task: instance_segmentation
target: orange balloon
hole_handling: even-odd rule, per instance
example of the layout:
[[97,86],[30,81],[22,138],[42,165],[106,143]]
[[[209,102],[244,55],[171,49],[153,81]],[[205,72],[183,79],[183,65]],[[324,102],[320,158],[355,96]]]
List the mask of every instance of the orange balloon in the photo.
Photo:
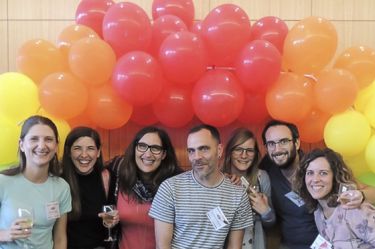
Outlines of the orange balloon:
[[73,24],[68,26],[61,31],[57,39],[57,45],[60,50],[65,58],[68,58],[69,51],[72,44],[83,38],[100,38],[98,34],[92,29],[86,26],[77,24]]
[[316,106],[322,111],[327,113],[334,114],[345,111],[347,109],[353,104],[356,98],[358,91],[357,81],[353,74],[346,70],[342,69],[328,69],[321,72],[317,77],[317,81],[314,87],[314,97]]
[[323,18],[317,17],[309,17],[300,21],[295,25],[292,28],[287,35],[284,42],[283,65],[289,70],[296,73],[311,73],[319,71],[325,67],[330,61],[334,55],[337,47],[337,33],[333,24],[329,21]]
[[71,47],[69,53],[69,58],[68,58],[70,70],[80,79],[84,82],[90,85],[101,85],[107,82],[110,78],[114,67],[116,62],[116,58],[115,54],[109,44],[102,40],[97,38],[84,38],[74,43]]
[[52,43],[48,41],[41,39],[33,39],[35,40],[30,40],[24,43],[18,51],[16,61],[18,70],[31,78],[36,84],[40,84],[43,78],[49,74],[63,70],[64,66],[63,57],[61,53],[57,47]]
[[267,109],[271,117],[275,119],[283,120],[289,122],[294,123],[299,121],[305,118],[309,113],[312,107],[312,102],[313,90],[311,82],[306,78],[302,76],[298,75],[294,73],[281,73],[281,74],[277,82],[271,86],[266,95],[266,103]]
[[132,105],[129,104],[120,98],[112,88],[111,86],[107,85],[102,86],[93,88],[90,91],[90,95],[88,107],[88,112],[91,120],[98,126],[105,129],[115,129],[119,128],[127,123],[132,113],[133,109]]
[[320,111],[321,110],[312,109],[305,118],[296,124],[298,128],[300,136],[301,141],[309,143],[316,143],[324,139],[324,127],[331,115],[328,114]]
[[39,97],[42,107],[49,113],[58,118],[64,119],[68,119],[78,115],[84,111],[87,105],[88,99],[88,92],[84,84],[82,83],[71,74],[66,72],[62,73],[55,73],[51,74],[44,78],[42,82],[39,87]]
[[357,79],[357,82],[360,89],[362,89],[370,85],[375,78],[375,50],[371,48],[363,46],[354,46],[356,47],[351,47],[345,50],[337,59],[334,65],[335,68],[342,68],[347,70],[354,74]]

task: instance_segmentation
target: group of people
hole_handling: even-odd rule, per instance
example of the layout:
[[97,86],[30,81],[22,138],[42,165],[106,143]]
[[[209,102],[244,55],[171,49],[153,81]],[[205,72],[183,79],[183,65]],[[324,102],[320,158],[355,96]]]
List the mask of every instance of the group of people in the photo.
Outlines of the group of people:
[[[170,138],[164,130],[153,126],[145,127],[138,132],[123,154],[114,158],[107,163],[103,162],[100,137],[97,131],[88,127],[77,127],[67,135],[61,165],[57,158],[58,136],[57,128],[50,119],[40,116],[32,116],[23,123],[19,143],[20,164],[16,167],[0,172],[0,248],[68,249],[102,249],[109,248],[132,249],[175,249],[193,248],[266,249],[266,244],[264,228],[279,224],[281,232],[281,248],[290,249],[323,248],[375,248],[375,208],[368,202],[375,203],[375,188],[359,186],[340,155],[329,149],[316,149],[304,155],[300,148],[299,134],[296,125],[275,120],[267,123],[261,136],[267,153],[262,159],[255,135],[249,129],[241,128],[234,131],[224,147],[217,129],[209,125],[198,125],[189,131],[187,139],[187,153],[192,169],[185,172],[181,170]],[[104,205],[116,205],[118,212],[108,219],[103,210]],[[343,184],[355,185],[361,190],[338,191]],[[19,215],[21,209],[33,214],[32,222]],[[110,235],[112,226],[115,241],[105,242]]]

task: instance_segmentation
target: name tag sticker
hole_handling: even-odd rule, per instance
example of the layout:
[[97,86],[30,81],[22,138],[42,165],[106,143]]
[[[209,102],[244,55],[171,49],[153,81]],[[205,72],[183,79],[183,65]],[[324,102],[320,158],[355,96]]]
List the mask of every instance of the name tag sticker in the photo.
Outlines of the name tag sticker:
[[284,195],[288,198],[288,199],[292,201],[293,203],[299,207],[303,206],[305,203],[298,194],[292,191]]
[[332,244],[326,240],[319,234],[316,238],[313,243],[310,247],[312,249],[332,249]]
[[207,215],[211,223],[216,231],[217,231],[226,226],[230,224],[222,211],[220,207],[217,207],[207,212]]
[[50,220],[60,218],[59,203],[57,202],[51,202],[46,204],[46,209],[47,219]]

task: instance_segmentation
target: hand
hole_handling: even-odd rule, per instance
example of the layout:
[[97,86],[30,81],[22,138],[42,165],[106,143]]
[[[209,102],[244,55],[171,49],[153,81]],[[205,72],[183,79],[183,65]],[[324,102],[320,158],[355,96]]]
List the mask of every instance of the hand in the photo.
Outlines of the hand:
[[21,223],[27,221],[24,219],[16,219],[11,225],[9,229],[10,230],[1,230],[0,232],[0,236],[1,240],[0,241],[12,241],[18,239],[23,239],[28,238],[31,234],[31,227],[27,228],[21,226]]
[[241,185],[241,182],[240,177],[234,174],[224,173],[225,177],[229,178],[229,180],[230,180],[232,184],[237,185]]
[[[102,212],[98,214],[98,218],[99,217],[103,219],[103,224],[104,224],[108,227],[112,227],[118,224],[119,222],[119,216],[118,212],[113,216],[109,216],[104,212]],[[110,221],[108,219],[109,217]],[[107,219],[104,219],[105,218]]]
[[359,208],[363,201],[363,197],[364,199],[362,192],[358,190],[349,190],[347,191],[342,193],[338,198],[338,200],[341,204],[343,208],[348,209],[352,209]]
[[267,196],[260,192],[257,192],[252,188],[250,186],[248,195],[251,203],[252,208],[259,214],[261,215],[265,213],[270,209]]

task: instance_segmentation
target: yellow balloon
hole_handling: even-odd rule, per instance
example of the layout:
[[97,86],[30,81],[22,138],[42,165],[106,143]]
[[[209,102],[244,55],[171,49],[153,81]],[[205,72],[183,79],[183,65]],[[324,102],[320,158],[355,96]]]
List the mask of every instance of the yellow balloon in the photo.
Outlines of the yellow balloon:
[[365,152],[365,156],[366,162],[368,165],[371,171],[375,173],[375,134],[373,135],[372,135],[367,145]]
[[365,157],[365,152],[363,151],[359,154],[354,156],[348,157],[343,157],[344,161],[352,171],[355,177],[357,178],[370,170],[367,164]]
[[370,124],[374,129],[375,127],[375,93],[372,97],[367,103],[363,113],[365,113],[364,114],[368,120]]
[[61,159],[63,154],[65,140],[71,129],[71,128],[68,123],[68,122],[62,119],[57,118],[48,113],[43,109],[42,108],[38,111],[38,115],[44,116],[47,117],[53,121],[56,126],[58,130],[59,136],[59,140],[58,155],[59,159]]
[[355,101],[354,106],[357,111],[364,112],[366,106],[370,99],[375,98],[375,81],[373,81],[370,85],[359,91]]
[[17,162],[18,140],[19,140],[20,130],[19,126],[15,123],[5,117],[0,115],[0,152],[1,150],[0,157],[0,168],[5,168],[5,166],[9,166],[9,165]]
[[18,123],[24,120],[28,117],[35,114],[40,106],[38,95],[38,88],[31,79],[24,75],[19,73],[12,72],[8,72],[0,75],[0,114],[4,115],[10,119],[14,120]]
[[366,146],[371,134],[371,129],[369,124],[365,116],[359,112],[354,110],[350,110],[345,112],[332,116],[328,121],[325,126],[324,131],[324,140],[327,146],[328,147],[345,156],[353,156],[358,154],[365,149]]

